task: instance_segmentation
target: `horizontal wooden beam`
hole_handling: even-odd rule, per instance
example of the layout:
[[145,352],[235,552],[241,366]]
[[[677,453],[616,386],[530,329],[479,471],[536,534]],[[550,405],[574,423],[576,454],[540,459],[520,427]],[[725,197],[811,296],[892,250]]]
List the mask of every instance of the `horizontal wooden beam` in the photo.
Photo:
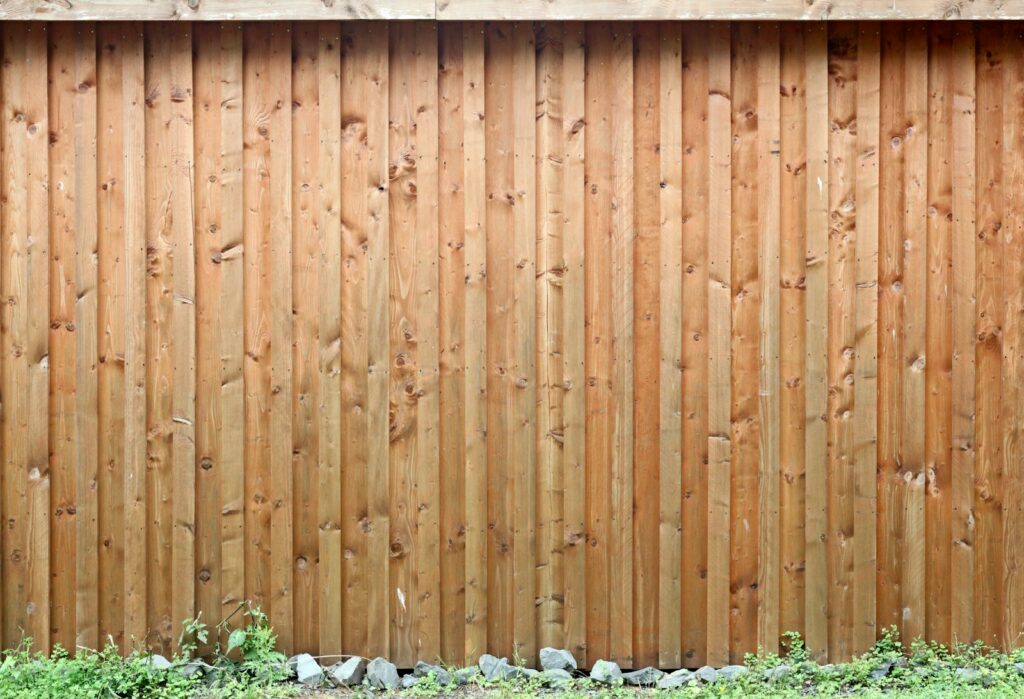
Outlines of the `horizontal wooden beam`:
[[1024,0],[0,0],[0,20],[285,20],[368,19],[507,20],[798,20],[802,21],[874,19],[879,20],[1024,19]]

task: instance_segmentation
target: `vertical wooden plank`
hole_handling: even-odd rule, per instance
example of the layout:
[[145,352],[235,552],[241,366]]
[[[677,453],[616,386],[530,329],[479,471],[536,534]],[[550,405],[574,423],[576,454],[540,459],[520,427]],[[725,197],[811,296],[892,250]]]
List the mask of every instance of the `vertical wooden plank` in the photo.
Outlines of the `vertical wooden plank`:
[[854,654],[866,653],[875,643],[876,573],[877,424],[877,365],[879,181],[880,69],[878,24],[862,23],[858,35],[857,74],[857,149],[855,195],[856,206],[855,287],[854,298],[855,310],[853,453],[854,482],[853,605],[854,611],[852,641]]
[[[685,307],[675,312],[682,315],[682,533],[682,664],[693,667],[703,665],[707,655],[708,536],[688,536],[686,532],[704,532],[708,527],[709,313],[709,129],[709,88],[708,33],[704,24],[683,24],[682,49],[682,298]],[[675,528],[680,519],[676,518],[666,523]]]
[[855,24],[830,27],[829,47],[830,61],[829,121],[833,124],[829,139],[829,171],[828,358],[828,465],[830,477],[828,490],[829,574],[829,657],[834,660],[848,659],[852,653],[853,607],[853,566],[854,484],[852,415],[855,330],[854,324],[855,266],[854,252],[856,207],[855,186],[857,154],[856,114],[858,38]]
[[808,648],[816,660],[824,660],[828,649],[828,594],[827,535],[828,531],[827,406],[828,283],[829,245],[829,194],[830,189],[829,140],[830,125],[829,110],[829,54],[827,25],[811,25],[805,31],[806,82],[807,88],[806,118],[807,158],[805,243],[806,283],[805,336],[806,340],[804,377],[806,426],[804,434],[805,484],[805,636]]
[[363,185],[366,189],[367,293],[367,471],[367,509],[369,530],[367,544],[367,654],[387,655],[391,646],[390,609],[399,602],[393,596],[389,564],[392,554],[389,512],[390,474],[389,438],[391,434],[389,396],[392,348],[389,342],[389,327],[396,321],[389,304],[391,250],[389,230],[391,187],[389,168],[389,33],[387,28],[352,26],[352,31],[366,36],[366,61],[362,73],[370,94],[366,103],[366,175]]
[[[219,98],[220,160],[219,164],[220,246],[215,255],[219,253],[220,279],[220,405],[219,456],[221,508],[220,519],[220,600],[222,618],[232,614],[245,598],[245,527],[244,402],[243,369],[245,348],[244,323],[243,210],[243,32],[240,24],[225,23],[220,27]],[[236,614],[230,622],[236,627],[243,625],[245,621]]]
[[976,424],[977,456],[974,498],[975,535],[974,598],[974,638],[996,646],[1002,638],[1002,611],[1004,607],[1004,578],[991,572],[1002,569],[1004,474],[1003,425],[1001,400],[1004,308],[1004,255],[1001,231],[1004,227],[1002,149],[1003,134],[1004,40],[1001,25],[985,25],[979,31],[977,39],[977,149],[976,168],[977,188],[976,251]]
[[951,640],[966,641],[974,636],[974,591],[973,586],[975,530],[974,525],[975,411],[976,243],[975,239],[976,163],[976,56],[974,27],[958,27],[953,38],[952,78],[954,87],[952,111],[952,201],[953,215],[952,238],[952,398],[953,402],[951,479],[952,517],[951,588],[956,590],[951,609]]
[[801,25],[782,25],[780,41],[781,123],[780,240],[780,271],[779,314],[780,359],[779,455],[780,473],[780,554],[779,625],[782,630],[799,632],[805,636],[806,544],[806,466],[805,454],[806,390],[805,362],[806,344],[805,320],[808,300],[806,292],[807,274],[806,246],[807,242],[808,146],[806,31]]
[[125,24],[123,30],[122,98],[119,117],[124,139],[123,143],[125,300],[125,388],[124,405],[125,425],[124,446],[125,480],[125,606],[124,635],[126,644],[143,643],[148,629],[147,615],[149,582],[148,567],[149,552],[147,528],[147,427],[148,423],[146,326],[147,272],[147,201],[145,197],[146,176],[144,30],[141,24]]
[[[367,627],[371,612],[367,605],[372,589],[370,583],[375,571],[369,555],[370,536],[376,534],[365,527],[370,484],[368,430],[371,411],[369,403],[369,335],[371,320],[368,313],[370,269],[369,262],[370,205],[371,163],[370,138],[374,137],[369,119],[371,105],[387,98],[383,95],[371,95],[374,47],[381,45],[377,34],[356,32],[356,25],[344,24],[342,28],[340,108],[344,126],[340,125],[340,239],[333,249],[328,236],[325,257],[329,265],[329,255],[335,251],[345,262],[340,269],[340,383],[332,389],[324,388],[324,397],[330,399],[339,389],[340,454],[336,484],[327,483],[323,486],[331,491],[336,487],[341,499],[339,521],[341,529],[340,550],[341,579],[335,581],[346,601],[341,607],[343,649],[356,649],[368,644]],[[386,342],[381,356],[387,354]],[[375,563],[386,565],[386,559]]]
[[195,27],[194,63],[195,112],[193,122],[200,137],[195,139],[195,177],[196,371],[196,548],[195,552],[196,610],[207,620],[219,619],[221,611],[221,483],[220,432],[222,428],[220,390],[222,382],[221,315],[222,211],[220,203],[221,145],[221,45],[220,26],[216,24],[200,24]]
[[[438,29],[438,134],[439,334],[439,378],[440,512],[441,541],[440,562],[440,656],[449,662],[462,664],[465,649],[466,589],[464,582],[466,531],[465,465],[466,461],[465,408],[466,367],[465,301],[466,281],[465,258],[465,170],[463,160],[464,117],[463,112],[463,26],[457,23],[440,25]],[[543,527],[544,515],[538,512],[538,527]],[[538,448],[542,450],[543,436],[538,436]],[[540,418],[545,411],[538,407]]]
[[902,601],[899,542],[904,526],[903,504],[901,498],[903,485],[899,472],[902,402],[901,344],[903,340],[902,301],[903,292],[902,271],[903,251],[901,241],[904,190],[902,186],[906,152],[903,141],[903,108],[904,86],[903,55],[905,26],[883,24],[883,35],[880,46],[883,81],[880,87],[880,139],[885,145],[880,154],[880,240],[878,323],[879,327],[878,356],[878,521],[877,538],[878,570],[878,623],[884,629],[900,622]]
[[681,633],[686,627],[684,615],[697,609],[699,601],[694,599],[691,606],[681,590],[684,565],[682,555],[683,503],[681,409],[683,397],[682,348],[683,294],[682,253],[683,145],[682,141],[683,95],[681,24],[661,24],[659,52],[659,198],[657,207],[638,207],[638,213],[652,208],[658,216],[659,302],[659,526],[659,569],[658,616],[666,622],[659,625],[659,666],[675,667],[683,664]]
[[319,65],[320,39],[318,26],[312,23],[296,23],[293,28],[294,35],[291,60],[292,80],[291,98],[292,162],[291,195],[293,214],[290,234],[292,238],[292,363],[293,381],[290,402],[292,430],[291,464],[293,483],[294,512],[292,541],[294,566],[293,633],[293,652],[316,652],[319,639],[318,550],[318,512],[319,500],[316,474],[319,457],[319,422],[317,411],[319,400],[319,232],[320,224],[319,189]]
[[1018,647],[1024,627],[1024,581],[1020,569],[1023,559],[1019,534],[1024,524],[1024,473],[1022,433],[1024,416],[1024,392],[1020,389],[1024,375],[1024,327],[1021,322],[1024,311],[1024,247],[1020,238],[1024,223],[1024,206],[1021,189],[1024,184],[1024,168],[1020,156],[1024,138],[1024,67],[1020,53],[1024,41],[1019,26],[1004,24],[1004,52],[1003,135],[1004,219],[1000,237],[1003,251],[1004,292],[1003,299],[1004,308],[1002,370],[1003,455],[1005,467],[1004,490],[1002,571],[1004,603],[1002,608],[1000,646],[1006,648]]
[[[418,351],[415,493],[416,522],[415,587],[409,592],[417,597],[416,640],[416,658],[439,658],[440,651],[439,496],[439,439],[437,426],[439,417],[439,372],[438,205],[438,39],[436,23],[416,23],[416,52],[415,75],[416,105],[414,118],[416,170],[416,256],[415,286],[418,296],[415,309],[414,335]],[[533,314],[531,306],[526,326],[533,332]],[[526,522],[533,523],[532,512],[523,512]],[[533,221],[533,211],[528,211],[528,221]],[[533,602],[532,585],[529,589],[531,606]],[[531,344],[528,355],[532,362],[533,352]],[[532,63],[526,74],[533,76]],[[532,455],[532,434],[528,436]],[[534,167],[531,161],[528,166],[531,173]],[[531,123],[529,133],[535,131]]]
[[954,95],[953,74],[953,28],[937,24],[930,28],[928,66],[929,101],[928,204],[926,355],[926,411],[925,415],[926,503],[925,635],[928,639],[947,644],[951,642],[952,571],[950,567],[952,542],[951,471],[953,410],[952,397],[952,271],[953,183],[953,135],[951,125]]
[[587,25],[586,102],[587,136],[585,140],[585,291],[587,396],[586,400],[587,558],[587,648],[597,658],[609,658],[612,654],[613,635],[611,622],[613,578],[617,575],[612,568],[612,474],[614,418],[612,324],[612,271],[613,129],[613,55],[614,39],[612,26],[606,22]]
[[781,470],[780,457],[780,260],[781,235],[780,222],[781,133],[780,116],[780,30],[777,24],[760,25],[756,53],[758,65],[757,106],[758,191],[757,195],[759,239],[757,260],[761,300],[760,323],[758,420],[760,427],[758,475],[759,485],[758,509],[759,517],[757,608],[757,647],[771,653],[778,651],[780,630],[780,515],[779,511]]
[[759,228],[759,195],[762,185],[758,170],[758,139],[759,127],[758,82],[763,67],[759,63],[758,38],[761,33],[757,25],[739,24],[734,28],[732,42],[732,152],[731,303],[731,442],[732,446],[730,491],[730,662],[739,661],[745,653],[757,651],[758,564],[761,554],[759,505],[760,433],[762,426],[758,412],[759,396],[759,349],[757,341],[762,294],[758,262],[759,242],[763,232]]
[[465,347],[465,514],[466,518],[465,567],[465,634],[464,657],[467,661],[480,656],[488,646],[488,532],[487,407],[488,367],[487,286],[486,195],[488,188],[485,178],[485,103],[484,26],[476,23],[461,25],[463,72],[461,89],[463,105],[463,174],[465,185],[464,209]]
[[[50,121],[49,164],[50,286],[50,424],[53,519],[50,525],[49,558],[53,565],[49,628],[42,637],[33,631],[37,649],[45,650],[49,641],[71,650],[76,647],[78,572],[78,457],[96,458],[98,424],[81,420],[97,409],[96,354],[83,345],[85,372],[80,372],[78,354],[80,332],[94,341],[96,322],[95,270],[88,262],[88,247],[96,247],[96,173],[102,170],[95,158],[97,76],[95,61],[95,37],[90,26],[78,29],[72,25],[51,28],[50,35],[48,116]],[[94,624],[98,622],[98,595],[82,601],[95,604]],[[119,99],[117,86],[108,84],[109,99]],[[79,404],[78,374],[82,373],[81,399],[90,402]],[[94,569],[99,562],[95,558],[88,563]],[[78,246],[85,246],[86,254],[79,253]]]
[[[95,202],[97,209],[99,276],[97,325],[102,331],[98,353],[99,435],[98,532],[101,543],[99,571],[100,589],[98,638],[111,639],[122,648],[126,647],[124,634],[125,546],[125,378],[126,306],[124,162],[120,159],[90,157],[84,168],[100,180],[92,183],[97,196],[84,202]],[[95,134],[95,152],[125,153],[125,136],[121,119],[124,66],[123,28],[99,25],[96,36],[90,34],[81,51],[85,64],[93,67],[93,90],[98,116],[95,132],[86,127],[85,139]],[[90,141],[76,145],[76,151],[89,155],[94,143]],[[87,79],[77,81],[76,87],[89,83]]]
[[[343,341],[342,314],[343,284],[342,238],[344,229],[342,191],[342,37],[340,23],[324,21],[318,24],[317,84],[319,149],[318,158],[318,200],[319,218],[317,227],[318,263],[319,416],[318,439],[318,615],[319,631],[317,647],[322,654],[342,654],[345,631],[351,629],[344,615],[349,605],[344,602],[343,548],[342,431]],[[362,488],[345,488],[365,503],[365,479]],[[365,382],[365,365],[353,373]],[[365,339],[365,311],[358,319]],[[365,628],[365,608],[358,613]],[[365,197],[361,187],[358,193],[365,209]],[[355,258],[351,258],[345,268],[352,267]],[[354,327],[352,335],[361,336]],[[365,308],[364,287],[362,299]]]
[[488,566],[488,595],[487,636],[489,652],[510,656],[514,650],[512,568],[513,527],[512,468],[507,457],[513,445],[513,410],[515,386],[512,371],[514,334],[513,317],[513,251],[510,245],[514,235],[514,124],[513,84],[514,50],[511,25],[488,24],[485,46],[486,163],[487,297],[487,438],[488,490],[487,497],[489,529],[487,558]]
[[562,553],[563,537],[562,432],[562,281],[565,273],[562,264],[563,184],[562,99],[563,29],[559,22],[537,26],[536,87],[537,91],[536,178],[536,312],[537,460],[536,464],[537,500],[537,642],[540,647],[564,647]]
[[611,113],[612,142],[611,207],[611,306],[612,394],[615,411],[611,436],[611,527],[610,556],[619,563],[613,567],[611,619],[612,642],[610,655],[624,667],[633,667],[632,635],[634,570],[631,554],[634,549],[633,529],[634,499],[633,457],[634,249],[633,191],[634,181],[633,66],[634,40],[632,24],[618,23],[613,26],[612,83],[618,87],[614,92]]
[[903,601],[903,633],[908,638],[920,637],[924,634],[925,516],[925,430],[920,428],[925,422],[925,339],[927,264],[927,89],[927,36],[922,32],[910,30],[906,33],[904,147],[906,155],[904,217],[902,225],[904,258],[903,267],[904,305],[903,328],[904,339],[901,364],[904,369],[903,394],[903,440],[901,457],[902,477],[906,486],[905,499],[906,524],[901,561]]
[[565,643],[583,667],[594,659],[587,648],[587,591],[585,581],[586,540],[585,529],[586,495],[585,446],[587,433],[585,395],[585,281],[584,258],[585,222],[584,218],[585,178],[584,158],[586,137],[585,98],[585,24],[568,22],[565,26],[563,62],[564,116],[562,123],[565,144],[564,193],[563,265],[565,272],[563,284],[564,389],[563,405],[564,421],[564,486],[566,495],[564,505],[566,551],[564,558],[565,592]]
[[732,376],[731,366],[732,242],[732,166],[731,125],[732,110],[731,26],[725,23],[709,25],[708,82],[708,139],[710,160],[708,179],[708,316],[709,320],[708,401],[708,528],[707,662],[718,665],[728,663],[730,644],[730,525],[731,443],[731,398]]

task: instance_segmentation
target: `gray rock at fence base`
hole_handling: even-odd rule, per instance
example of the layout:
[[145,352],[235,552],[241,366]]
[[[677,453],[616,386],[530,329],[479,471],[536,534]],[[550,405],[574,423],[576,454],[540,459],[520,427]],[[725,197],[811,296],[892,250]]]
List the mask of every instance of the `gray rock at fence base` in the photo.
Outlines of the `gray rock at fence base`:
[[486,680],[491,680],[495,679],[494,674],[500,666],[507,665],[507,658],[498,658],[489,654],[485,654],[480,657],[478,664],[480,670],[483,676]]
[[454,682],[461,687],[473,681],[481,675],[479,667],[468,667],[455,670],[452,674]]
[[673,689],[683,687],[689,684],[694,678],[694,673],[686,669],[679,669],[661,678],[657,684],[657,688],[662,689]]
[[433,675],[435,682],[440,686],[444,687],[450,685],[452,682],[451,674],[444,668],[438,665],[419,661],[415,666],[412,673],[414,677],[419,678],[425,677]]
[[783,680],[786,677],[791,674],[792,670],[788,665],[784,664],[765,670],[765,677],[770,681],[775,682]]
[[401,678],[401,687],[404,689],[410,689],[418,683],[420,678],[418,678],[412,675],[406,675]]
[[839,674],[839,668],[835,665],[830,663],[825,665],[821,666],[819,671],[824,674],[829,675]]
[[882,680],[887,677],[893,667],[893,663],[889,662],[884,662],[870,671],[869,676],[870,679],[877,682]]
[[540,649],[540,659],[541,667],[545,670],[552,670],[557,669],[571,672],[578,669],[578,665],[572,653],[567,650],[548,647]]
[[172,665],[164,656],[158,654],[154,654],[146,657],[146,664],[149,670],[163,671],[170,669]]
[[1019,674],[1024,674],[1024,663],[1020,662],[1014,664],[1015,669],[1016,669]]
[[371,688],[391,690],[396,688],[400,685],[400,681],[396,666],[383,658],[377,657],[368,663],[365,674],[365,679]]
[[178,668],[179,674],[187,679],[202,675],[205,671],[204,664],[198,660],[193,660]]
[[543,684],[548,687],[555,689],[567,689],[570,685],[573,679],[572,675],[568,671],[557,668],[544,670],[539,676]]
[[642,687],[648,687],[656,685],[666,674],[662,671],[652,666],[641,669],[625,673],[621,676],[626,685]]
[[359,657],[353,657],[341,662],[340,662],[328,669],[328,674],[331,680],[338,686],[352,687],[357,686],[361,683],[365,674],[367,663],[366,659]]
[[316,660],[310,654],[305,653],[290,657],[287,664],[295,675],[296,681],[307,686],[315,686],[320,684],[324,678],[324,671]]
[[748,673],[749,671],[747,667],[740,665],[730,665],[720,668],[718,671],[719,678],[728,681],[730,681]]
[[984,686],[990,686],[995,683],[995,678],[990,674],[975,668],[958,668],[955,672],[955,677],[960,681],[969,684],[976,684]]
[[711,684],[718,680],[718,672],[712,666],[705,665],[693,673],[696,678],[705,683]]
[[537,677],[541,672],[537,670],[532,668],[522,668],[523,675],[528,679]]
[[595,662],[591,669],[590,678],[597,682],[605,684],[612,684],[622,679],[622,671],[616,663],[602,659]]

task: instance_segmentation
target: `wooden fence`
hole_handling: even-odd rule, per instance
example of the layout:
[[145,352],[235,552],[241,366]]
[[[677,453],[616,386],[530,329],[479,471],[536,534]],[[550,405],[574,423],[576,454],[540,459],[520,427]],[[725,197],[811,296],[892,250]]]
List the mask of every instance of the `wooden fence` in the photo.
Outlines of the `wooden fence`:
[[264,606],[286,649],[388,655],[404,666],[420,658],[460,662],[487,651],[533,658],[541,645],[569,646],[584,664],[608,657],[628,666],[723,663],[799,630],[818,658],[846,659],[895,624],[907,635],[1016,645],[1024,625],[1024,25],[1015,24],[332,23],[3,24],[0,78],[0,399],[2,644],[29,633],[41,647],[143,642],[167,650],[186,616],[216,621],[246,598]]

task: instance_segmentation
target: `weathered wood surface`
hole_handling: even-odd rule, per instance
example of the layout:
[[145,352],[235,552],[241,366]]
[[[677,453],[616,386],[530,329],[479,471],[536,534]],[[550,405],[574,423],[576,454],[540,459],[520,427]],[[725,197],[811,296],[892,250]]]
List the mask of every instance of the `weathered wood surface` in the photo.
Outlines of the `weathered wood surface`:
[[1017,644],[1024,605],[1019,527],[1024,220],[1021,201],[1024,72],[1018,24],[330,23],[6,24],[2,36],[0,164],[0,467],[2,471],[0,642],[14,646],[24,629],[41,647],[143,642],[167,651],[188,614],[214,622],[246,598],[264,606],[288,649],[462,662],[485,651],[534,659],[542,644],[569,647],[586,663],[605,656],[627,665],[698,666],[777,646],[781,631],[803,632],[815,657],[839,659],[864,650],[888,624],[932,639]]
[[511,20],[757,20],[761,21],[882,20],[941,20],[1024,19],[1024,0],[518,0],[512,3],[507,0],[0,0],[0,19],[27,20],[147,20],[208,21],[364,19]]

